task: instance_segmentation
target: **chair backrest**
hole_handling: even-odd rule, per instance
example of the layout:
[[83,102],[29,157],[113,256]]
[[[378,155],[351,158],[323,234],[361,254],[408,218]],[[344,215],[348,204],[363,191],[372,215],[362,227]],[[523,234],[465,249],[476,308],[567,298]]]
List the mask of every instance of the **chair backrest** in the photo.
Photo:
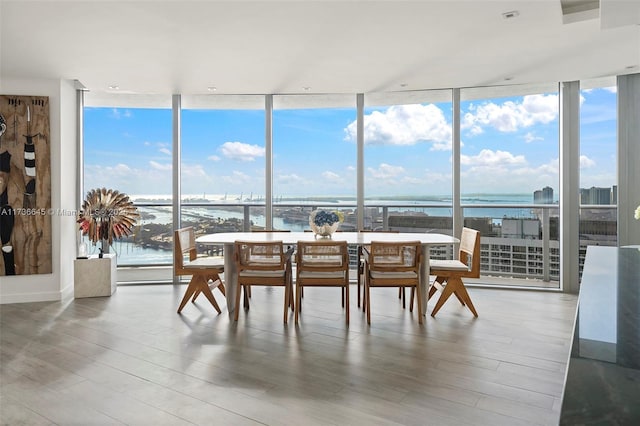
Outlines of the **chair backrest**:
[[197,258],[197,252],[195,242],[195,235],[193,227],[185,227],[174,231],[174,271],[175,275],[190,275],[193,273],[184,270],[185,262],[185,255],[188,255],[188,261],[191,261]]
[[321,240],[315,241],[298,241],[296,255],[296,264],[299,271],[303,270],[308,271],[348,271],[349,265],[349,259],[348,246],[346,241]]
[[460,240],[459,259],[462,262],[466,264],[470,267],[469,272],[466,276],[472,278],[478,278],[480,275],[480,232],[470,228],[463,228]]
[[261,270],[268,271],[281,270],[285,269],[288,253],[285,249],[283,242],[281,241],[256,242],[250,241],[236,241],[234,245],[234,253],[235,259],[239,272],[243,270]]
[[410,271],[419,272],[422,250],[422,246],[419,241],[397,242],[390,242],[372,241],[370,247],[368,260],[370,270],[375,271],[395,272]]

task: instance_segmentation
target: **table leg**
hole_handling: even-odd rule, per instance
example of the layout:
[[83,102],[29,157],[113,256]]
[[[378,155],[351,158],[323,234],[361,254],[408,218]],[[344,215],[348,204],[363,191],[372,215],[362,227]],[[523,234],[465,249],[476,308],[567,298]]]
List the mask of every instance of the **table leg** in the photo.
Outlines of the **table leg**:
[[237,272],[234,257],[234,243],[228,243],[224,245],[224,262],[225,270],[224,274],[225,278],[225,284],[227,308],[230,314],[234,312],[235,306],[235,296],[237,289]]

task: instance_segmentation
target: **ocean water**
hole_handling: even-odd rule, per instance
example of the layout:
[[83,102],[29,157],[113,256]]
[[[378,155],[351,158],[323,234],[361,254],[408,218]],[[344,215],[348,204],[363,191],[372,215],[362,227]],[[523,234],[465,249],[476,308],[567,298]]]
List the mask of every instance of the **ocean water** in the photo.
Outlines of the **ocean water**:
[[[515,208],[498,207],[494,208],[486,206],[492,204],[512,205],[533,203],[533,196],[529,194],[470,194],[462,197],[461,201],[466,207],[464,213],[466,217],[492,217],[498,223],[503,217],[534,218],[536,213],[529,207]],[[435,216],[451,216],[451,199],[446,197],[381,197],[377,199],[365,200],[365,206],[388,206],[390,213],[396,211],[410,211]],[[172,264],[172,251],[143,247],[132,243],[115,242],[111,249],[118,254],[118,265],[163,264]],[[242,208],[222,207],[183,207],[182,216],[184,221],[194,218],[209,218],[213,220],[244,219]],[[356,199],[335,197],[297,198],[280,199],[275,205],[293,205],[316,206],[327,208],[341,208],[354,209]],[[154,207],[140,207],[141,212],[153,214],[155,218],[142,220],[138,224],[170,224],[172,220],[171,206],[156,206]],[[190,197],[194,202],[212,202],[218,204],[237,204],[241,202],[234,196],[227,197],[214,195],[196,198]],[[282,217],[274,217],[274,228],[301,231],[308,228],[307,223],[285,223]],[[261,210],[255,207],[251,213],[251,219],[256,226],[265,226],[265,216],[257,213]],[[144,198],[145,202],[161,199],[165,196],[133,196],[132,199]],[[482,207],[474,208],[467,205],[480,204]],[[252,201],[260,203],[259,196]],[[422,207],[426,204],[434,207]],[[165,197],[164,202],[171,201]],[[249,200],[243,201],[251,205]],[[92,248],[97,253],[97,248]]]

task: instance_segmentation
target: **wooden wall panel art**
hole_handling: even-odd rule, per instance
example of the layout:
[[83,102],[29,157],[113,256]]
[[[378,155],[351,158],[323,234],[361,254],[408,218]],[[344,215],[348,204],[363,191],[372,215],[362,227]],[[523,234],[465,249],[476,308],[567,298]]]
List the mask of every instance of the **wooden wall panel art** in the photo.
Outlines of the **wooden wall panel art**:
[[52,273],[52,245],[51,218],[54,213],[51,207],[51,171],[49,97],[0,95],[0,234],[1,240],[0,275],[23,275]]

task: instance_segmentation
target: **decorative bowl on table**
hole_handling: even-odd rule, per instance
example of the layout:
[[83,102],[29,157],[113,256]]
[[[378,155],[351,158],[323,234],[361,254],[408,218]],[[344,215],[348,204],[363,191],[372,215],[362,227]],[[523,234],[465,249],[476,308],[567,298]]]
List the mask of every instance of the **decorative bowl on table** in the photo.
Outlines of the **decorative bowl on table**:
[[343,216],[341,212],[336,211],[330,212],[323,210],[313,210],[309,217],[309,224],[316,237],[331,238],[332,234],[336,231],[343,220]]

